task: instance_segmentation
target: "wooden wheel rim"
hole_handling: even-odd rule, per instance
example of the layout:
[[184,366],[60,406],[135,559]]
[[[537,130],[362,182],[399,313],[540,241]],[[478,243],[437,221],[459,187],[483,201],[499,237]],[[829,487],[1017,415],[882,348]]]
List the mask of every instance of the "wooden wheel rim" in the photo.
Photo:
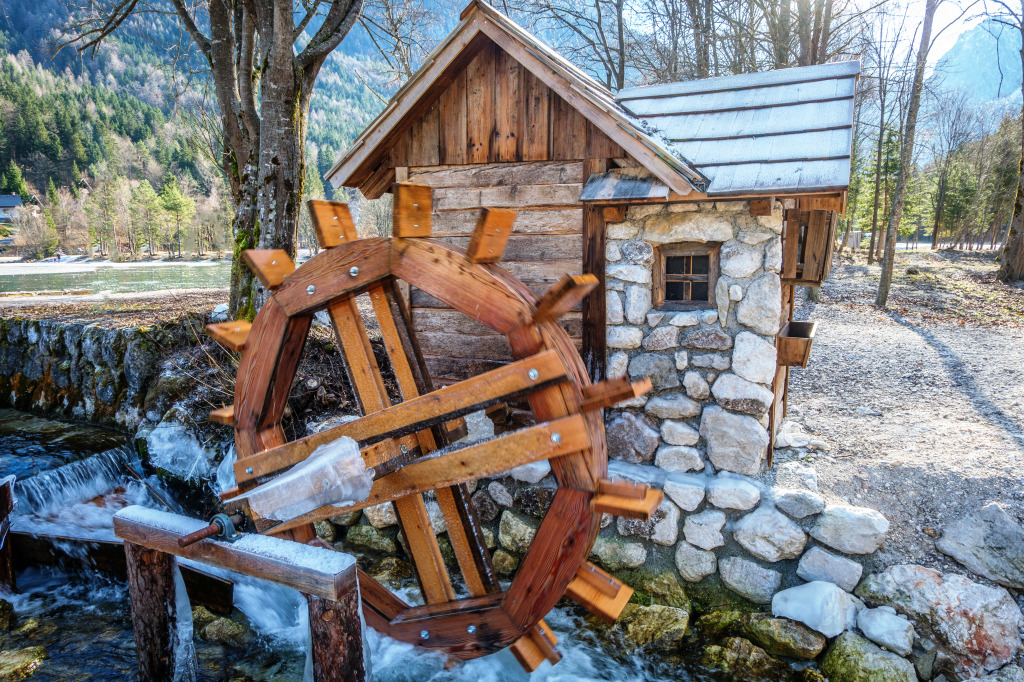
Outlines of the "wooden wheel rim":
[[607,460],[601,411],[581,412],[582,387],[591,383],[569,335],[555,321],[533,322],[536,296],[524,285],[498,266],[468,262],[464,250],[430,239],[373,238],[347,242],[325,250],[299,267],[272,293],[254,321],[240,359],[235,400],[235,441],[239,461],[286,442],[281,422],[303,345],[286,342],[298,333],[305,339],[315,312],[360,293],[390,277],[401,279],[506,337],[517,361],[545,350],[556,350],[566,367],[568,380],[542,388],[528,396],[537,423],[581,413],[590,439],[590,448],[549,460],[558,486],[553,501],[507,591],[381,613],[368,599],[370,592],[388,591],[361,572],[363,600],[368,619],[380,626],[386,621],[386,633],[393,638],[471,658],[504,649],[533,628],[558,601],[591,550],[598,531],[601,514],[593,512],[590,504],[599,480],[606,475]]

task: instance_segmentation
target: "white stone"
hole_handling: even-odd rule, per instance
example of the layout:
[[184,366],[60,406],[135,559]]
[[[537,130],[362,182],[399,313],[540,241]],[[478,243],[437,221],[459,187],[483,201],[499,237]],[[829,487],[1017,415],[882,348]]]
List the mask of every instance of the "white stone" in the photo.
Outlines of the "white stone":
[[651,351],[667,350],[678,347],[678,339],[679,329],[671,326],[666,326],[655,329],[647,335],[642,344],[645,349]]
[[668,322],[674,326],[681,327],[695,326],[700,324],[700,318],[697,313],[691,312],[679,312]]
[[663,212],[665,208],[663,204],[659,204],[641,205],[632,205],[628,207],[627,216],[628,220],[641,220],[649,216]]
[[781,582],[781,574],[774,570],[762,567],[751,561],[738,557],[730,557],[721,561],[719,565],[722,582],[730,589],[754,603],[765,604],[772,600],[772,596],[778,589]]
[[773,336],[778,332],[781,313],[781,282],[779,276],[773,272],[761,276],[749,284],[742,300],[737,305],[737,319],[739,323],[751,328],[756,332],[768,336]]
[[832,548],[848,554],[870,554],[881,547],[890,525],[886,518],[877,511],[869,508],[844,505],[829,505],[819,517],[810,532],[814,539]]
[[759,226],[754,228],[743,228],[737,235],[737,240],[747,245],[754,246],[761,244],[774,237],[774,231],[763,229]]
[[693,474],[671,473],[663,484],[663,491],[678,506],[685,511],[695,511],[705,497],[705,488],[702,476]]
[[624,542],[620,540],[598,537],[591,552],[590,558],[594,559],[606,569],[613,572],[625,569],[637,568],[645,562],[647,557],[647,550],[641,543],[629,542]]
[[501,506],[508,507],[512,507],[514,503],[513,497],[509,492],[504,485],[496,481],[494,481],[489,484],[487,489],[488,493],[495,502]]
[[609,262],[616,262],[622,260],[622,254],[618,242],[610,241],[606,245],[606,260]]
[[646,317],[651,308],[651,291],[649,287],[631,285],[626,287],[625,308],[625,315],[628,322],[632,324],[638,325],[642,324],[646,321]]
[[746,380],[732,373],[724,373],[717,378],[712,388],[712,393],[719,405],[727,409],[753,415],[758,418],[767,411],[774,401],[774,395],[772,391],[761,385]]
[[610,291],[623,292],[625,289],[625,283],[621,280],[609,276],[606,280],[606,290]]
[[760,499],[761,495],[759,487],[747,479],[726,474],[720,474],[709,482],[707,489],[707,497],[711,504],[721,509],[749,510],[756,506]]
[[692,212],[699,210],[699,207],[697,203],[689,202],[691,203],[677,203],[669,204],[668,207],[669,212],[675,213]]
[[621,324],[625,321],[623,304],[621,295],[617,292],[611,291],[606,291],[606,314],[608,324]]
[[446,524],[442,510],[436,500],[426,500],[425,506],[432,529],[435,535],[446,532]]
[[769,272],[776,273],[780,273],[782,266],[782,249],[781,240],[775,239],[765,247],[765,254],[764,269]]
[[772,614],[778,617],[783,617],[802,623],[828,637],[836,637],[847,629],[849,611],[853,606],[850,596],[835,584],[821,581],[815,581],[778,592],[772,600]]
[[[638,235],[640,231],[640,224],[636,222],[630,222],[613,223],[607,224],[605,229],[607,239],[612,240],[626,240],[631,239]],[[629,210],[631,211],[638,207],[633,207]]]
[[732,361],[732,368],[736,375],[748,381],[768,385],[773,382],[777,367],[777,351],[774,345],[761,337],[746,331],[742,331],[735,337]]
[[739,285],[734,284],[729,287],[729,300],[735,302],[741,300],[743,296],[743,288]]
[[806,534],[791,520],[781,513],[773,509],[762,507],[740,519],[736,525],[733,535],[737,542],[754,556],[769,562],[775,562],[785,559],[794,559],[800,556],[806,544]]
[[683,385],[688,396],[695,400],[704,400],[708,398],[710,394],[710,388],[707,382],[699,372],[695,371],[687,371],[683,377]]
[[707,510],[698,514],[687,516],[684,522],[683,534],[687,542],[702,549],[710,550],[724,545],[724,538],[721,532],[726,520],[723,512],[716,510]]
[[713,324],[718,320],[718,313],[713,310],[709,310],[701,313],[701,320],[704,324],[708,325]]
[[860,580],[863,569],[862,565],[850,559],[836,555],[816,546],[807,551],[801,558],[797,568],[797,575],[808,582],[819,581],[830,582],[849,592],[853,590]]
[[689,446],[696,445],[699,439],[699,435],[698,431],[684,422],[666,419],[661,425],[661,436],[663,441],[671,445],[684,446]]
[[625,352],[617,351],[609,356],[606,373],[609,379],[616,379],[626,376],[627,372],[629,357]]
[[679,520],[681,514],[679,508],[666,498],[659,507],[659,511],[664,511],[664,518],[659,521],[655,524],[649,539],[656,544],[668,547],[675,545],[678,540],[679,532]]
[[647,325],[652,328],[657,326],[662,320],[665,316],[665,314],[661,312],[649,312],[646,319]]
[[731,303],[729,291],[732,280],[723,275],[718,278],[715,288],[715,297],[718,317],[722,320],[728,320]]
[[729,356],[718,353],[712,354],[707,354],[695,355],[691,358],[691,362],[695,367],[706,368],[711,368],[720,371],[728,370],[730,366],[730,361]]
[[392,502],[388,502],[364,508],[363,513],[370,525],[379,529],[398,524],[398,518]]
[[916,635],[913,625],[904,617],[897,615],[895,609],[889,606],[882,606],[875,609],[865,609],[859,612],[857,619],[857,626],[866,637],[874,643],[902,656],[907,656],[912,652],[914,639]]
[[677,545],[675,556],[675,563],[678,570],[683,579],[689,582],[699,582],[704,578],[714,573],[717,568],[717,559],[713,552],[697,548],[684,541]]
[[783,223],[783,210],[780,202],[776,201],[773,205],[772,214],[769,216],[760,216],[756,217],[756,221],[759,226],[767,228],[777,235],[781,234]]
[[763,262],[763,252],[761,248],[753,247],[737,242],[731,242],[724,245],[721,250],[721,272],[727,276],[740,279],[752,276],[761,266]]
[[758,474],[769,441],[767,432],[754,418],[729,412],[713,404],[703,410],[699,431],[706,443],[709,458],[716,469],[752,476]]
[[609,326],[607,332],[607,347],[614,349],[635,349],[640,347],[643,337],[643,333],[641,329],[636,327],[622,326]]
[[667,445],[663,445],[658,448],[655,457],[655,465],[667,471],[680,472],[699,470],[704,469],[704,463],[699,451],[692,447]]
[[676,213],[655,215],[645,219],[643,238],[653,244],[675,243],[685,241],[710,242],[726,242],[733,238],[733,226],[730,220],[711,212],[700,211],[691,213]]
[[688,354],[686,350],[675,351],[676,370],[684,370],[688,365]]
[[776,507],[790,516],[797,519],[805,518],[812,515],[820,513],[825,508],[825,500],[818,493],[805,489],[774,489],[774,494]]
[[700,404],[683,395],[675,394],[674,395],[658,396],[648,399],[645,406],[645,412],[662,419],[681,419],[694,417],[700,414],[701,410]]
[[516,480],[532,484],[540,482],[551,470],[550,463],[546,460],[540,460],[538,461],[529,463],[510,469],[509,474]]
[[651,284],[651,271],[646,267],[624,263],[615,263],[606,266],[606,276],[613,277],[628,282],[643,284]]

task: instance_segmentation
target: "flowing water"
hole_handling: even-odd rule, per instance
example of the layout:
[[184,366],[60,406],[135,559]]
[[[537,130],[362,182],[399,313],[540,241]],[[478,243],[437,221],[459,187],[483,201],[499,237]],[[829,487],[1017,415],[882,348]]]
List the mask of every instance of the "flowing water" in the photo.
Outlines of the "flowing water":
[[160,291],[170,289],[204,289],[227,288],[230,277],[230,259],[217,261],[116,263],[60,262],[30,263],[0,263],[0,293],[26,293],[59,292],[93,293],[110,292],[115,293]]
[[[0,475],[19,472],[15,529],[23,532],[110,540],[112,513],[130,503],[162,508],[167,495],[155,477],[140,478],[140,465],[122,435],[116,438],[108,431],[69,426],[8,410],[0,411],[0,427],[8,429],[0,440]],[[136,665],[127,586],[123,580],[95,571],[81,561],[64,563],[61,568],[30,568],[18,574],[19,594],[4,596],[13,602],[18,619],[13,632],[0,634],[0,651],[36,646],[46,647],[47,657],[30,680],[136,680]],[[602,637],[581,626],[582,614],[573,608],[556,608],[545,619],[558,635],[563,659],[556,667],[546,663],[528,677],[508,651],[453,666],[443,656],[383,637],[367,628],[366,639],[374,680],[388,682],[547,680],[700,680],[676,661],[625,654],[621,639]],[[305,601],[298,592],[243,576],[214,571],[234,581],[235,618],[246,620],[256,636],[246,647],[235,647],[195,638],[198,680],[303,681],[308,640]],[[84,558],[83,545],[60,540],[54,544],[77,559]],[[18,464],[23,457],[32,464]]]

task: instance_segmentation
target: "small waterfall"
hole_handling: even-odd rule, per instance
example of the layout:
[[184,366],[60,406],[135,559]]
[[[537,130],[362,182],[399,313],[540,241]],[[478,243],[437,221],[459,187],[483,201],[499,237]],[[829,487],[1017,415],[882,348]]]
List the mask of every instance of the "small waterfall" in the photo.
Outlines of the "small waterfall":
[[49,515],[75,504],[86,501],[108,492],[125,481],[125,468],[135,456],[129,447],[123,446],[36,475],[16,482],[15,487],[18,498],[17,513],[21,515],[35,514],[41,516]]

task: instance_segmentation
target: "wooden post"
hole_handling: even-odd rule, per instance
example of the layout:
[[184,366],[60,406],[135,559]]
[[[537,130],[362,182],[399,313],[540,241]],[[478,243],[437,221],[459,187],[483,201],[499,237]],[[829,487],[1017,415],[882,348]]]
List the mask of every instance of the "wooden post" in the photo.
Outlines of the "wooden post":
[[189,665],[184,661],[175,661],[181,650],[177,645],[176,572],[177,568],[174,556],[129,542],[125,542],[131,609],[140,682],[158,682],[175,679],[175,671],[179,663]]
[[311,656],[313,668],[313,679],[317,682],[360,682],[366,678],[362,633],[360,623],[360,598],[358,590],[352,589],[337,602],[306,594],[309,615]]
[[[582,232],[583,248],[583,262],[582,273],[597,276],[598,284],[582,301],[582,357],[592,382],[596,382],[604,379],[606,363],[606,300],[605,277],[605,249],[606,245],[605,224],[602,208],[584,203]],[[583,164],[583,174],[582,183],[586,183],[591,174],[604,172],[607,168],[607,159],[586,159]]]
[[16,591],[16,581],[11,547],[12,543],[10,528],[10,515],[13,511],[14,495],[13,488],[15,479],[13,475],[7,477],[0,482],[0,585],[9,588],[12,592]]

